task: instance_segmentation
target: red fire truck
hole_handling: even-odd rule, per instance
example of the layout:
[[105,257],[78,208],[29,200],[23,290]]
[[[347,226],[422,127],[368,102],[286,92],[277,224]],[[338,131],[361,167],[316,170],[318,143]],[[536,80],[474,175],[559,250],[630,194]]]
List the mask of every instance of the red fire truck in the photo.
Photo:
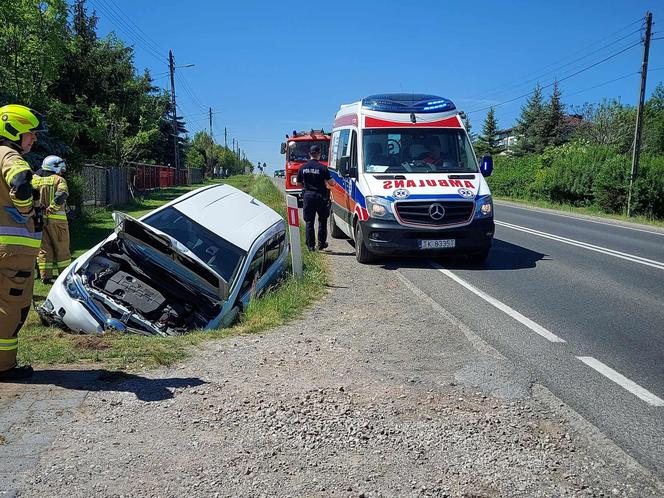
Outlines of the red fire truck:
[[321,130],[302,131],[300,132],[293,131],[292,136],[286,135],[287,141],[281,144],[281,153],[286,155],[285,180],[285,189],[287,194],[295,195],[300,199],[302,194],[302,189],[297,186],[296,178],[300,167],[309,160],[309,150],[311,146],[315,144],[320,146],[321,150],[321,157],[320,162],[327,166],[328,162],[330,135]]

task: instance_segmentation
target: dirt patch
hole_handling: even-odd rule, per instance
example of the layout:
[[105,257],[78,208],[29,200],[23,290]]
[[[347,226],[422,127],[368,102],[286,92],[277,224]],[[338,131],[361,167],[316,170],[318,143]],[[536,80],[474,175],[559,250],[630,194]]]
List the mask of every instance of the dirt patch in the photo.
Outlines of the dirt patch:
[[111,348],[111,345],[102,338],[97,336],[89,335],[82,335],[80,336],[74,336],[73,341],[76,348],[87,350],[105,350]]

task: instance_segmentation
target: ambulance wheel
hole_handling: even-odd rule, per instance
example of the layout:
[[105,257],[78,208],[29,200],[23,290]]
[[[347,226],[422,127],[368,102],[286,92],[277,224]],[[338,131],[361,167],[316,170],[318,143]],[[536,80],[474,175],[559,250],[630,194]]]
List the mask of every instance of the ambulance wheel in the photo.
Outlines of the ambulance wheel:
[[328,221],[329,228],[329,232],[332,238],[337,239],[342,239],[347,237],[342,230],[337,226],[334,217],[334,216],[331,212]]
[[482,250],[482,251],[471,254],[468,257],[469,261],[474,264],[484,264],[486,260],[488,257],[490,251],[490,247],[488,248]]
[[359,263],[364,264],[371,264],[375,259],[374,254],[369,251],[365,244],[363,239],[363,235],[361,226],[358,221],[355,225],[355,248],[356,258]]

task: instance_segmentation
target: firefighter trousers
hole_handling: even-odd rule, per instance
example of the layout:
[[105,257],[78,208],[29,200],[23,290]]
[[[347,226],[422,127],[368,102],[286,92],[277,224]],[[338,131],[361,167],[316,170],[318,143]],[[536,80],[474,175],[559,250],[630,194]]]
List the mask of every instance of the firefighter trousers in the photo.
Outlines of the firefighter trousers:
[[41,279],[52,279],[55,271],[61,272],[71,263],[70,246],[70,240],[68,222],[64,221],[47,220],[43,229],[41,246],[39,254],[37,258],[37,263]]
[[0,372],[8,370],[16,366],[16,360],[18,344],[18,333],[26,319],[31,305],[33,289],[35,257],[26,255],[8,255],[0,254]]

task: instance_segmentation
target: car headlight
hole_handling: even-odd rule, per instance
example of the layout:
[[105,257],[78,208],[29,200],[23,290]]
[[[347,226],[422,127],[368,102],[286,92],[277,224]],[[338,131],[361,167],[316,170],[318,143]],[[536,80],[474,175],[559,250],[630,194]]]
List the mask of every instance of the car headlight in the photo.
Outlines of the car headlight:
[[477,203],[475,218],[485,218],[493,216],[493,204],[492,197],[489,195],[478,200]]
[[71,298],[76,299],[80,299],[83,297],[80,291],[79,287],[74,278],[74,268],[66,275],[64,282],[64,286],[66,291]]
[[291,184],[296,185],[297,183],[297,175],[292,175],[290,178],[290,180]]
[[384,219],[393,219],[394,217],[392,210],[392,206],[391,202],[384,198],[375,196],[368,196],[364,199],[366,200],[367,210],[370,217]]

